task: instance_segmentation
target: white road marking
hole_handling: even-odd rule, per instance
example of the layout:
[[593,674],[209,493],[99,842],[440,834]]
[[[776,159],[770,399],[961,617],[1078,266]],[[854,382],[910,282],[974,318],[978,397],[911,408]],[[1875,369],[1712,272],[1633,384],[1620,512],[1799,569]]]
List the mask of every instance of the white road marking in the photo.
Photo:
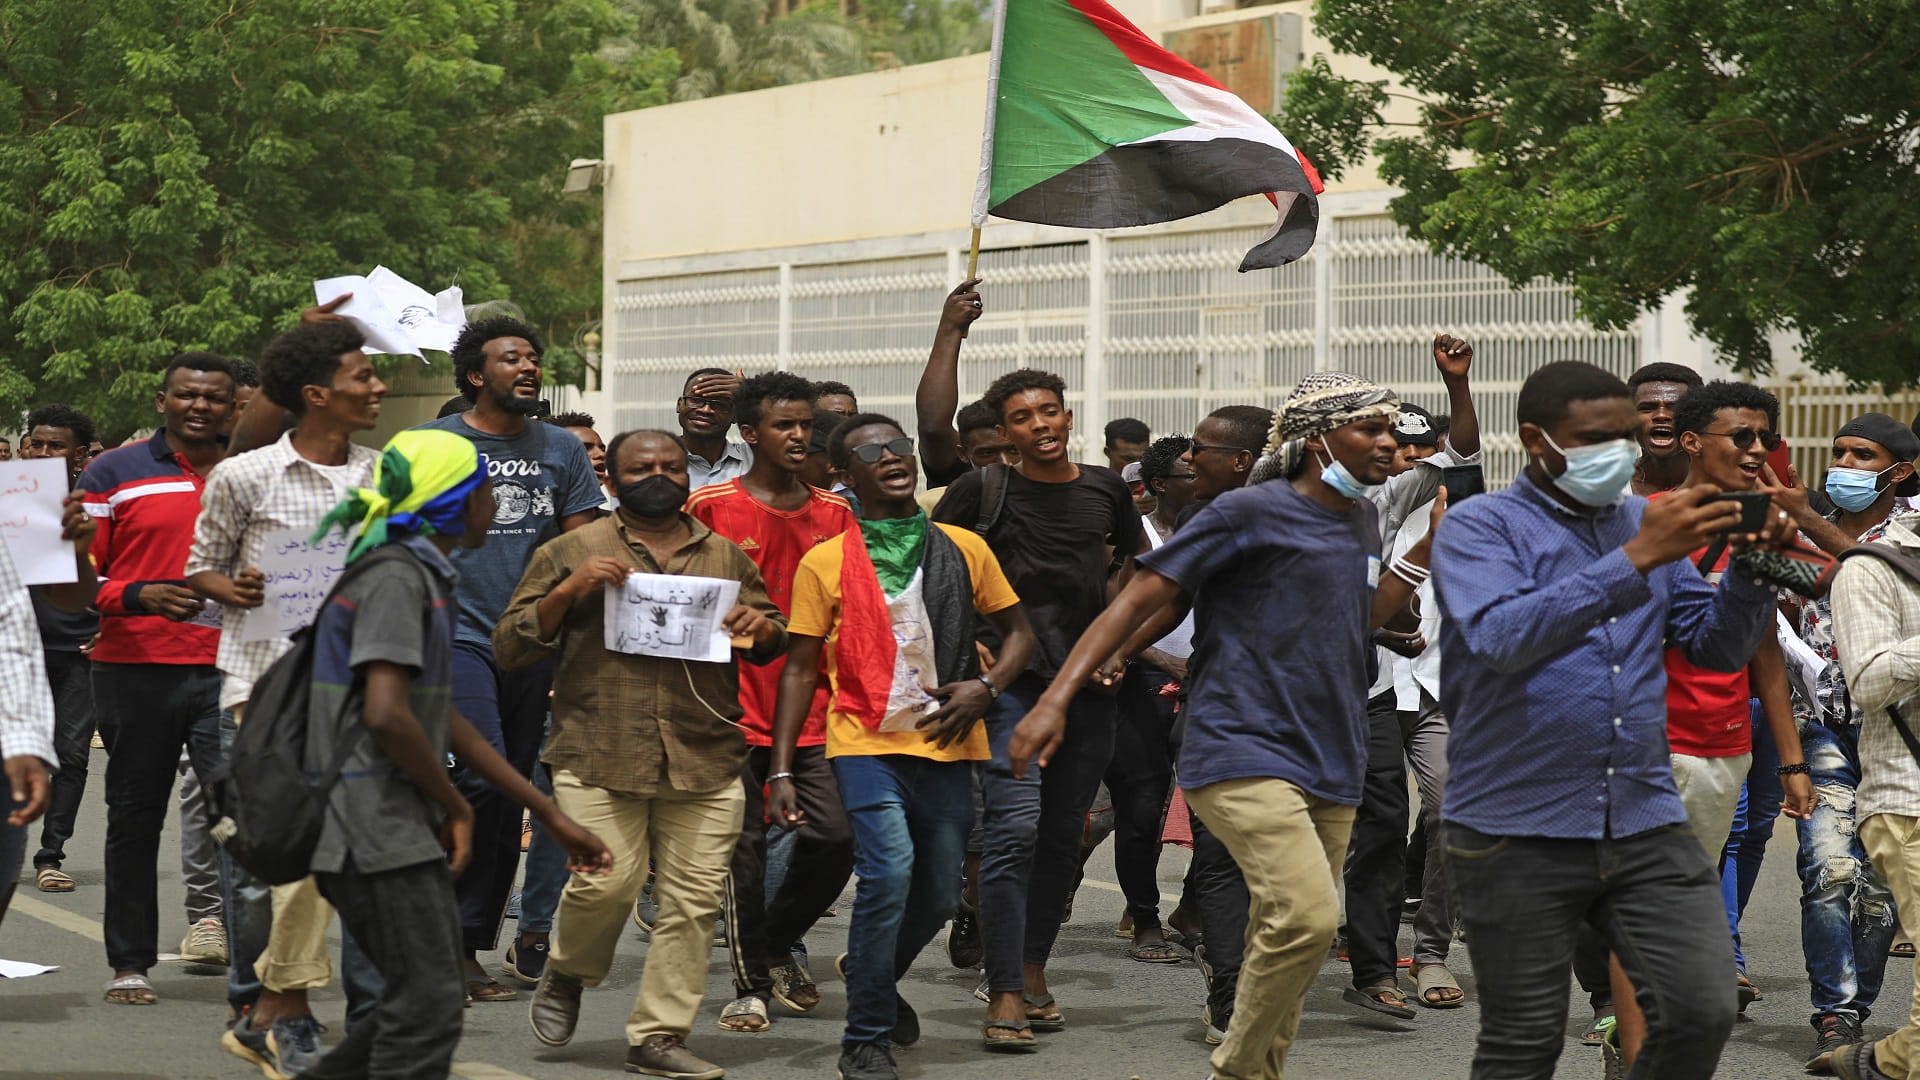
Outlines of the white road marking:
[[[86,938],[97,943],[104,943],[104,935],[100,924],[96,921],[30,897],[17,894],[10,905],[10,910]],[[450,1067],[453,1073],[468,1080],[531,1080],[535,1079],[501,1067],[479,1062],[456,1062]]]

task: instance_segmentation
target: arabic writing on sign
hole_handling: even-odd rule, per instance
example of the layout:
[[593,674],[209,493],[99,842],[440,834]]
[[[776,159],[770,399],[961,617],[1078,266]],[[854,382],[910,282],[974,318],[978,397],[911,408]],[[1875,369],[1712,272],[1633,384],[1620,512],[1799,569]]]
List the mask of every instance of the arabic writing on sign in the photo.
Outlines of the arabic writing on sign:
[[281,640],[313,622],[338,577],[342,574],[351,540],[347,533],[334,529],[316,545],[310,544],[302,530],[278,530],[268,534],[257,564],[265,579],[264,604],[248,613],[242,634],[243,642]]
[[607,586],[604,629],[606,647],[612,651],[655,657],[725,663],[732,659],[731,637],[720,624],[737,603],[739,581],[703,577],[634,573],[619,585]]
[[0,523],[0,541],[6,544],[24,585],[72,583],[77,579],[74,542],[61,540],[62,501],[68,492],[68,463],[62,458],[0,462]]

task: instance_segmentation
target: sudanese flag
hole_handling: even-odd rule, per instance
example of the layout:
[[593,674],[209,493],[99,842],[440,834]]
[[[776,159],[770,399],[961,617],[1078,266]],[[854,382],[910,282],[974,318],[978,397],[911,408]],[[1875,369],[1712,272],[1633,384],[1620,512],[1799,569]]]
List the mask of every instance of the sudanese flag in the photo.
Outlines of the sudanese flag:
[[1240,197],[1263,193],[1278,210],[1278,224],[1244,257],[1240,271],[1279,266],[1303,257],[1314,240],[1322,182],[1310,162],[1266,119],[1200,69],[1156,44],[1103,0],[999,0],[994,36],[985,144],[973,215],[976,228],[989,216],[1079,228],[1111,228],[1164,222],[1205,212]]

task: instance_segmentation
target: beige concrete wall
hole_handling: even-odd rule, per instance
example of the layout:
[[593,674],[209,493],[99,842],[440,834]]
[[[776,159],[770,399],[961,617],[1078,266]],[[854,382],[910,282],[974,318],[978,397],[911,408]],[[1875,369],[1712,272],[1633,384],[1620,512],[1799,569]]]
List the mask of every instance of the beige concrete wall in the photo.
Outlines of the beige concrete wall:
[[[942,232],[967,225],[978,166],[986,90],[987,56],[977,56],[611,115],[606,118],[604,157],[614,167],[605,191],[605,268],[609,289],[635,265],[668,258]],[[1148,28],[1152,32],[1238,20],[1273,12],[1309,15],[1307,0],[1202,16]],[[1383,187],[1370,168],[1357,171],[1330,191],[1360,191]],[[1340,72],[1379,79],[1382,74],[1353,58],[1333,58]],[[1306,25],[1301,45],[1306,57],[1331,51]]]

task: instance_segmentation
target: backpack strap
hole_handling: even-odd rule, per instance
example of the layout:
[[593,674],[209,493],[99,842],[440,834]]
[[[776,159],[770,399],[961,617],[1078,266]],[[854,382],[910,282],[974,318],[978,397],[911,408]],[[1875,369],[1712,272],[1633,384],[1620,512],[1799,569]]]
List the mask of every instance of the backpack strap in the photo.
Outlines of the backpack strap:
[[[1836,564],[1853,557],[1862,556],[1878,559],[1905,576],[1916,585],[1920,587],[1920,561],[1888,545],[1871,543],[1855,545],[1840,553],[1835,559]],[[1907,722],[1897,704],[1889,703],[1885,708],[1898,735],[1916,761],[1920,761],[1920,740]]]
[[987,466],[982,475],[981,509],[975,524],[975,531],[985,539],[1004,514],[1010,478],[1010,466],[997,462]]

